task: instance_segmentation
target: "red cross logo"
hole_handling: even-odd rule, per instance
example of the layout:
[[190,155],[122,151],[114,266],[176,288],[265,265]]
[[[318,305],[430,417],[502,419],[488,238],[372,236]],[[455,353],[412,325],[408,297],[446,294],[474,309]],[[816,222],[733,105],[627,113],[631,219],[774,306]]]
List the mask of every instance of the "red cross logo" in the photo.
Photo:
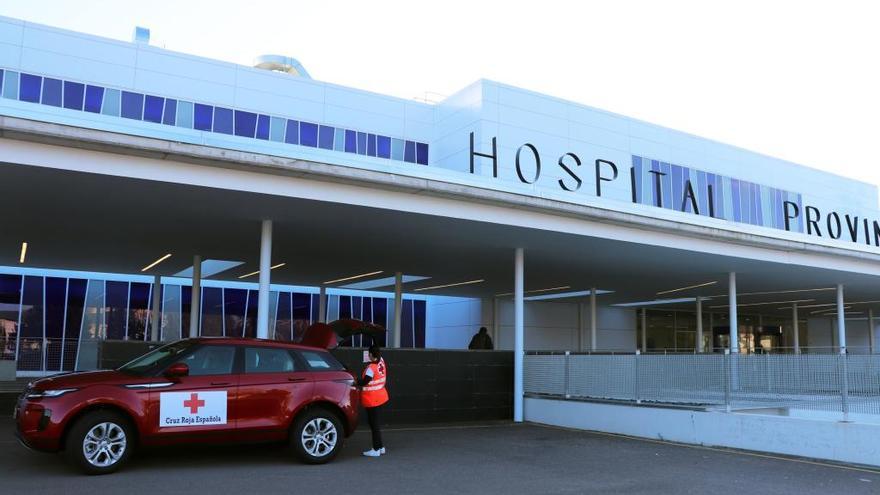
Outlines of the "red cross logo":
[[190,407],[190,414],[197,414],[199,408],[205,406],[205,401],[198,398],[198,393],[191,393],[190,399],[183,402],[184,407]]

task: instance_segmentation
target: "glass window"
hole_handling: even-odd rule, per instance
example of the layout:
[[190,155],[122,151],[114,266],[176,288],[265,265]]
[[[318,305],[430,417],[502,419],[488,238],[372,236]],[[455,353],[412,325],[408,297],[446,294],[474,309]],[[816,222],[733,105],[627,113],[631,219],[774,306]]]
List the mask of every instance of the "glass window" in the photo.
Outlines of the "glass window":
[[377,156],[381,158],[391,158],[391,138],[386,136],[377,136]]
[[266,115],[259,115],[257,122],[256,135],[256,139],[268,140],[270,136],[270,117]]
[[428,144],[424,143],[416,143],[416,163],[423,165],[428,165]]
[[256,336],[257,313],[258,305],[258,290],[248,290],[248,296],[246,304],[247,308],[244,325],[244,337],[255,338]]
[[367,133],[357,132],[357,153],[363,155],[367,153]]
[[18,362],[18,370],[25,371],[37,371],[42,369],[43,337],[43,304],[44,284],[43,277],[31,276],[25,276],[24,281],[22,299]]
[[62,370],[69,371],[75,368],[80,333],[85,304],[87,280],[83,279],[69,279],[67,295],[67,314],[65,332],[65,340],[63,352],[63,366]]
[[137,375],[143,375],[165,367],[173,361],[179,356],[187,351],[197,344],[193,341],[188,340],[184,340],[165,345],[133,360],[121,366],[118,370],[125,373]]
[[213,131],[216,132],[226,134],[233,134],[233,112],[231,109],[219,107],[214,107],[214,114]]
[[235,110],[234,113],[234,131],[235,135],[239,136],[252,138],[255,137],[255,131],[257,120],[257,114],[249,112]]
[[19,92],[19,73],[12,71],[4,71],[3,75],[2,94],[4,98],[17,99]]
[[104,91],[103,105],[101,107],[101,113],[107,115],[119,117],[120,115],[120,91],[115,89],[109,89],[109,88]]
[[300,353],[312,371],[340,371],[345,369],[343,365],[328,353],[319,351],[301,351]]
[[131,282],[128,310],[128,316],[127,339],[142,341],[146,339],[147,325],[149,310],[151,303],[150,297],[151,293],[151,283]]
[[357,153],[357,139],[356,141],[357,133],[351,130],[345,130],[345,151],[351,153]]
[[202,287],[201,301],[201,307],[202,313],[200,323],[201,326],[199,335],[204,336],[224,336],[223,328],[224,324],[223,317],[223,289],[215,287]]
[[294,120],[287,120],[285,139],[284,141],[289,144],[299,144],[299,122]]
[[175,125],[179,127],[190,129],[194,128],[194,108],[193,103],[186,101],[178,101],[177,106],[177,113]]
[[85,85],[80,83],[65,81],[64,84],[64,107],[69,109],[78,110],[83,110],[83,105],[85,89]]
[[0,359],[9,360],[14,360],[18,327],[19,306],[21,301],[21,285],[22,279],[20,275],[12,275],[0,274],[0,344],[2,344],[2,348],[0,348]]
[[170,341],[180,339],[182,334],[182,293],[181,286],[164,284],[162,291],[161,317],[160,322],[161,329],[160,336],[161,340]]
[[311,323],[311,315],[312,311],[311,298],[309,294],[299,293],[294,293],[292,297],[292,301],[293,335],[291,340],[295,342],[301,342],[306,330]]
[[376,150],[376,136],[373,134],[368,134],[367,139],[367,155],[375,157],[377,155]]
[[194,104],[194,126],[195,130],[212,131],[212,124],[214,107],[202,104]]
[[300,144],[304,146],[317,147],[318,141],[318,125],[316,124],[305,122],[300,122]]
[[85,94],[85,99],[84,110],[88,112],[97,113],[101,113],[103,96],[104,96],[104,88],[90,85],[86,87]]
[[241,337],[243,334],[246,300],[247,302],[247,290],[226,288],[224,291],[225,319],[225,328],[226,336]]
[[105,322],[107,326],[107,331],[106,338],[112,340],[121,340],[125,338],[126,333],[128,299],[129,293],[129,282],[106,281],[106,307]]
[[282,292],[279,294],[274,331],[274,339],[282,341],[291,341],[293,336],[293,330],[291,308],[292,310],[292,294],[289,292]]
[[279,373],[296,371],[295,363],[293,357],[287,349],[260,347],[249,347],[245,349],[245,373]]
[[28,102],[39,103],[40,99],[42,78],[31,74],[21,73],[20,80],[20,85],[19,100]]
[[235,351],[235,347],[231,346],[213,345],[204,345],[182,359],[175,362],[188,364],[189,370],[189,376],[195,376],[214,375],[231,374],[233,368]]
[[163,119],[162,123],[168,125],[175,125],[176,121],[177,100],[168,98],[165,101]]
[[336,151],[344,151],[345,145],[345,129],[335,128],[333,148]]
[[406,141],[404,151],[404,161],[412,163],[415,163],[415,143],[412,141]]
[[42,104],[59,107],[62,107],[62,81],[58,79],[48,78],[44,78],[42,92]]
[[277,142],[284,142],[285,138],[285,134],[286,120],[281,118],[275,117],[270,117],[270,140]]
[[144,96],[143,94],[125,91],[122,91],[121,98],[121,117],[137,120],[141,120],[143,116]]
[[327,126],[320,126],[319,131],[319,142],[318,144],[321,149],[331,150],[333,149],[334,133],[334,128]]
[[3,89],[4,72],[1,68],[0,70],[0,95],[4,94],[3,93],[2,91]]
[[145,98],[143,120],[151,122],[158,123],[162,123],[162,118],[164,106],[164,98],[148,95]]
[[393,160],[397,160],[402,161],[404,156],[404,141],[400,139],[392,138],[392,150],[391,157]]

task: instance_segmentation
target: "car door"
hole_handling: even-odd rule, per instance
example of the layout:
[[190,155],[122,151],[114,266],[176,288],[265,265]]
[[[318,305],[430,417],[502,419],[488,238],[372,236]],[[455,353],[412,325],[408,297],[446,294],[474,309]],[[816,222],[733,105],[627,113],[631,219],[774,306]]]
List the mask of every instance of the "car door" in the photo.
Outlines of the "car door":
[[246,346],[244,349],[243,372],[240,377],[238,392],[238,434],[249,440],[258,440],[270,438],[280,438],[285,437],[293,412],[311,397],[313,386],[312,376],[303,363],[286,347],[258,346]]
[[204,344],[196,347],[169,365],[166,370],[182,363],[188,366],[187,376],[167,376],[164,372],[156,378],[150,392],[150,404],[147,411],[148,432],[149,440],[159,443],[193,437],[219,437],[232,434],[236,426],[236,406],[238,379],[237,346],[216,344]]

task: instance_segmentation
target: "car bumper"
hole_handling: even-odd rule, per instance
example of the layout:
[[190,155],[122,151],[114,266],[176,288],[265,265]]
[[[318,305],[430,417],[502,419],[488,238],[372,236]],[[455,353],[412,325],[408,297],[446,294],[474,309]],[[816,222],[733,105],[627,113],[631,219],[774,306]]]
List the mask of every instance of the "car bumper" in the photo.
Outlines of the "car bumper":
[[61,411],[54,411],[42,404],[32,402],[20,398],[13,415],[15,423],[15,436],[20,443],[29,449],[46,452],[53,452],[61,450],[63,430],[62,424],[58,421]]

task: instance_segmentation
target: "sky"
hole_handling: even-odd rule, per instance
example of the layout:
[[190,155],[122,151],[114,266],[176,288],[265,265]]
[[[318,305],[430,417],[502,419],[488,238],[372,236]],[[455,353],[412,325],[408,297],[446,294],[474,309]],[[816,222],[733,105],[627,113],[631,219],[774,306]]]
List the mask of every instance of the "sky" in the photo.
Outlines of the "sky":
[[364,1],[321,0],[253,1],[0,0],[0,15],[128,41],[135,25],[149,27],[152,45],[251,66],[256,55],[272,53],[296,57],[315,79],[400,97],[442,99],[481,77],[541,92],[853,178],[880,185],[880,155],[875,148],[880,140],[880,27],[880,2],[839,0],[821,2],[772,0],[702,1],[473,1],[447,0],[440,2],[374,0]]

